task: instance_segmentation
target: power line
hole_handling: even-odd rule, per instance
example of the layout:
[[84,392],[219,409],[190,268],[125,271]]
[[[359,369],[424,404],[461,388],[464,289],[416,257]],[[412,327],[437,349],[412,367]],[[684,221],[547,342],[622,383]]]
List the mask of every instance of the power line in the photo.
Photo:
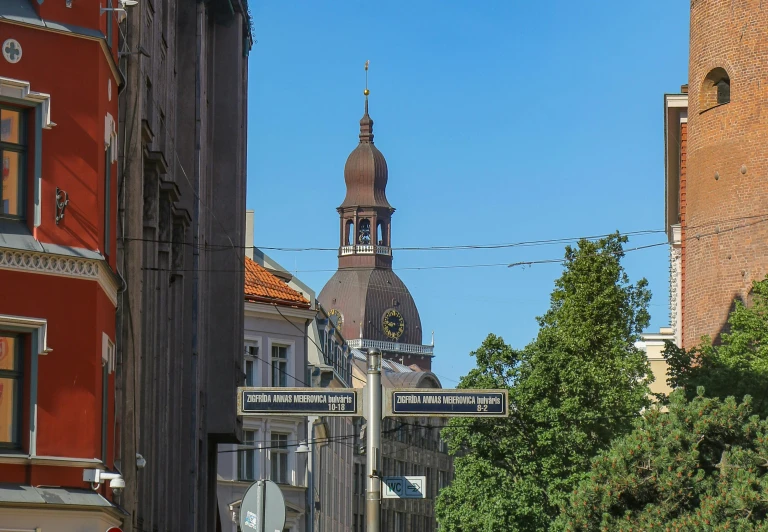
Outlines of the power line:
[[[389,247],[393,251],[446,251],[469,250],[484,250],[559,244],[577,241],[583,239],[589,240],[611,236],[617,234],[628,237],[664,233],[663,229],[648,229],[621,233],[617,232],[595,235],[572,237],[563,237],[550,239],[532,240],[508,243],[490,244],[429,245],[425,246]],[[338,252],[340,247],[280,247],[255,245],[251,246],[239,246],[223,244],[197,244],[200,248],[212,250],[222,250],[234,248],[239,249],[256,249],[289,252]],[[175,242],[171,240],[164,240],[140,238],[127,238],[125,239],[145,242],[194,246],[195,244],[188,242]]]
[[[415,266],[411,267],[392,268],[396,271],[410,271],[456,269],[465,269],[501,267],[529,266],[543,264],[554,264],[566,262],[565,257],[539,260],[481,264],[445,265]],[[717,225],[713,231],[705,233],[689,234],[683,241],[694,239],[699,240],[705,237],[714,236],[742,229],[763,223],[768,222],[768,213],[757,216],[751,216],[738,218],[730,221],[745,220],[752,220],[756,218],[764,218],[748,224],[740,225],[721,230]],[[620,254],[662,246],[670,244],[665,241],[621,250]],[[298,270],[294,273],[335,272],[339,269],[314,269],[312,270]],[[179,272],[191,270],[145,267],[144,269],[150,271],[162,271]],[[225,273],[240,272],[241,270],[228,270],[210,269],[208,270],[197,270],[219,273]],[[363,267],[344,268],[345,271],[367,271],[371,268]],[[696,227],[712,226],[712,222]],[[690,232],[692,227],[688,226],[685,231]],[[620,235],[620,233],[612,233]]]

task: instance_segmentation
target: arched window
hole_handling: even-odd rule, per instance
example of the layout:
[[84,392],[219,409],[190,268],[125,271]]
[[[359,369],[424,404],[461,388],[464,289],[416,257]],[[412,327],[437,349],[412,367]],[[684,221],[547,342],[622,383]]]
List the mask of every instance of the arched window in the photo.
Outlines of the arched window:
[[728,104],[730,101],[730,79],[726,70],[719,67],[710,71],[705,78],[702,84],[699,96],[700,113],[720,105]]
[[369,245],[371,242],[371,234],[370,219],[362,219],[359,223],[359,228],[358,243],[362,245]]
[[349,246],[353,245],[354,225],[353,220],[347,220],[345,226],[345,233],[344,237],[345,245]]
[[383,232],[384,226],[382,221],[378,221],[377,224],[377,244],[382,246],[386,245],[385,242]]

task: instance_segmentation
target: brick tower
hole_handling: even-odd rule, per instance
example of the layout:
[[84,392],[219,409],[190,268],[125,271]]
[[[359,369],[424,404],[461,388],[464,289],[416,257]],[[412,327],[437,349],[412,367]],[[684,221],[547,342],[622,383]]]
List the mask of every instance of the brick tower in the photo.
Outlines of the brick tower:
[[768,115],[768,6],[759,0],[691,0],[687,142],[686,188],[681,201],[685,206],[685,216],[680,220],[683,234],[682,341],[686,348],[698,344],[702,335],[709,335],[715,340],[722,331],[735,300],[748,301],[752,281],[764,279],[768,270]]

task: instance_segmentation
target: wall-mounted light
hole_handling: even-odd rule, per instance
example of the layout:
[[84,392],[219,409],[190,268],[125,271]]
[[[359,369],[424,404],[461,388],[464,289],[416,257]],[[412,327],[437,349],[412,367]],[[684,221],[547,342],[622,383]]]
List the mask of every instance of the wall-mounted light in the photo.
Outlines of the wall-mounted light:
[[56,196],[55,200],[56,206],[56,213],[55,220],[56,226],[64,218],[65,210],[69,202],[68,194],[66,191],[62,190],[57,187],[56,190]]

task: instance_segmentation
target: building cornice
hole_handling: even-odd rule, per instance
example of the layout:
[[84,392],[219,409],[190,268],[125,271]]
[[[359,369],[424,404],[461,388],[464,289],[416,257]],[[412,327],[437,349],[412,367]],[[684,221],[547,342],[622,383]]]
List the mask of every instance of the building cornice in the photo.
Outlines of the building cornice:
[[90,30],[71,25],[57,23],[53,26],[48,26],[46,20],[40,19],[41,24],[35,24],[6,17],[2,17],[1,21],[8,24],[25,27],[36,30],[44,31],[98,42],[107,61],[119,89],[125,85],[125,81],[116,63],[106,42],[106,36],[95,30]]
[[[244,309],[247,315],[261,314],[280,318],[281,316],[303,320],[314,319],[318,311],[311,309],[305,309],[286,306],[275,304],[257,302],[245,301]],[[279,306],[279,312],[277,309]]]
[[10,270],[96,281],[113,304],[117,307],[117,298],[118,284],[109,267],[104,260],[65,256],[41,252],[25,251],[14,249],[0,248],[0,270]]

